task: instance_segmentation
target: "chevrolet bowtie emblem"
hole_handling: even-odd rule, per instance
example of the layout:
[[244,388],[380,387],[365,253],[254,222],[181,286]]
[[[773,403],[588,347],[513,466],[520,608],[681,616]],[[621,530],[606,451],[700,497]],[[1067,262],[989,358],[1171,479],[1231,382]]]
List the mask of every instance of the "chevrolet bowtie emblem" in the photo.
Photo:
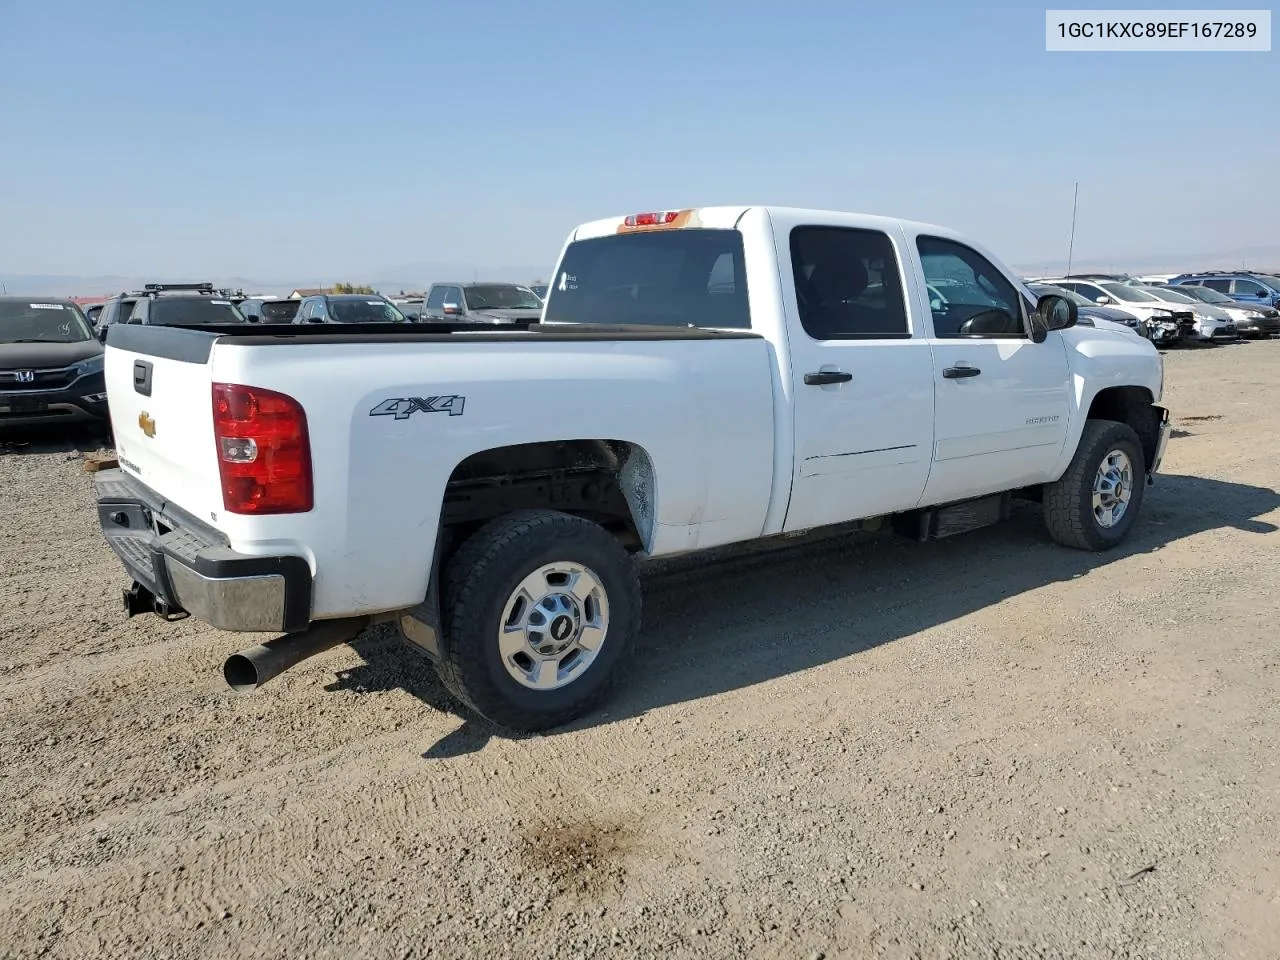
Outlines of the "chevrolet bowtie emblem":
[[138,425],[146,436],[150,437],[154,437],[156,432],[156,422],[144,411],[138,415]]

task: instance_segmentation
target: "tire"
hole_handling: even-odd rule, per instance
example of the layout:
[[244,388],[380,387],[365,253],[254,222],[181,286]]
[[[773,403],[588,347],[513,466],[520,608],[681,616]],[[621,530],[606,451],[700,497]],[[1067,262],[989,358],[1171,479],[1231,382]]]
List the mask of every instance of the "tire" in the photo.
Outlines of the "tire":
[[[463,544],[443,572],[443,626],[438,671],[444,685],[468,707],[495,724],[521,733],[557,727],[581,716],[606,698],[641,626],[641,591],[633,560],[614,536],[589,520],[549,510],[516,512],[488,523]],[[595,587],[587,598],[574,598],[570,586]],[[504,630],[503,623],[523,623],[523,628]],[[595,651],[572,644],[594,643]],[[510,638],[505,649],[500,645],[500,635]],[[547,689],[534,688],[541,678]]]
[[[1063,476],[1056,482],[1044,485],[1043,512],[1049,534],[1057,543],[1071,548],[1097,552],[1111,549],[1123,541],[1131,529],[1140,510],[1146,486],[1146,466],[1141,443],[1135,431],[1126,424],[1113,421],[1092,419],[1087,421],[1075,454]],[[1129,497],[1118,519],[1108,526],[1105,505],[1108,499],[1104,492],[1102,518],[1095,513],[1094,486],[1104,460],[1117,452],[1126,457],[1130,467],[1128,481],[1124,486]]]

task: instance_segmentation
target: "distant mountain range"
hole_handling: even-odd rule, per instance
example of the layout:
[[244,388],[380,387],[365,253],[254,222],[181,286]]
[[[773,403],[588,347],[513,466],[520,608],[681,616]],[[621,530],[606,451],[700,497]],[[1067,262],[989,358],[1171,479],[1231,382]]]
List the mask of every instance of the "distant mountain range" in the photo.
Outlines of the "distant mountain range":
[[400,291],[424,291],[433,282],[485,280],[527,283],[547,279],[553,264],[479,269],[456,264],[423,262],[399,265],[370,276],[357,273],[329,277],[277,278],[273,279],[208,275],[158,277],[154,276],[104,275],[91,276],[71,275],[20,275],[0,273],[0,284],[8,294],[77,297],[107,295],[140,288],[147,283],[212,282],[216,287],[242,290],[250,294],[286,294],[295,289],[315,288],[344,282],[371,286],[390,296]]
[[[270,279],[229,276],[168,277],[112,275],[87,276],[73,275],[0,275],[0,283],[9,294],[61,296],[99,296],[139,288],[150,282],[187,282],[208,280],[219,287],[239,289],[252,294],[286,294],[294,289],[319,287],[322,281],[317,277]],[[389,267],[371,276],[355,273],[323,278],[326,285],[342,282],[370,285],[388,295],[403,291],[424,291],[433,282],[485,280],[531,283],[537,280],[548,281],[553,264],[477,268],[467,265],[439,262],[412,262]],[[1256,270],[1264,272],[1280,272],[1280,246],[1263,246],[1203,255],[1176,254],[1138,257],[1079,257],[1070,264],[1073,272],[1128,272],[1141,275],[1201,270]],[[1039,261],[1014,261],[1014,269],[1024,276],[1055,276],[1067,271],[1066,259]]]
[[[1251,270],[1268,273],[1280,272],[1280,246],[1261,246],[1196,256],[1177,254],[1156,256],[1103,258],[1095,257],[1074,259],[1070,265],[1071,272],[1125,272],[1137,275],[1170,274],[1195,271],[1230,270]],[[1021,261],[1013,268],[1024,276],[1035,275],[1050,276],[1065,273],[1068,268],[1067,260],[1062,259],[1043,261]]]

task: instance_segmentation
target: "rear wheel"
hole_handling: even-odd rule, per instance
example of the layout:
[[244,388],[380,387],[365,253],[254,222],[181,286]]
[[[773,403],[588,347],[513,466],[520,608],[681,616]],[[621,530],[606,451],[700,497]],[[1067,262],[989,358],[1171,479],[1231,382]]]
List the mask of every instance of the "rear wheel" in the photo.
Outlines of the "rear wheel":
[[630,556],[612,535],[591,521],[553,511],[524,511],[495,520],[473,535],[451,560],[443,578],[444,624],[439,671],[443,683],[464,703],[494,723],[517,731],[533,731],[561,725],[583,714],[605,699],[639,629],[641,604],[638,577]]
[[1128,534],[1140,509],[1146,485],[1146,466],[1140,441],[1134,430],[1126,424],[1104,420],[1088,420],[1076,452],[1066,472],[1057,482],[1044,485],[1043,508],[1046,525],[1051,536],[1060,544],[1081,550],[1102,551],[1118,545]]

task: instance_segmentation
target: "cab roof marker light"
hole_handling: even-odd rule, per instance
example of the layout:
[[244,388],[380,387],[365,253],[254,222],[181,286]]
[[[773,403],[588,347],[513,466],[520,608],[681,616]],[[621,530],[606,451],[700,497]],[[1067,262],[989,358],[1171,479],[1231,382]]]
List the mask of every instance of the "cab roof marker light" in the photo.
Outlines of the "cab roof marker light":
[[625,218],[624,225],[628,227],[666,225],[674,222],[679,215],[679,211],[662,211],[630,215]]

